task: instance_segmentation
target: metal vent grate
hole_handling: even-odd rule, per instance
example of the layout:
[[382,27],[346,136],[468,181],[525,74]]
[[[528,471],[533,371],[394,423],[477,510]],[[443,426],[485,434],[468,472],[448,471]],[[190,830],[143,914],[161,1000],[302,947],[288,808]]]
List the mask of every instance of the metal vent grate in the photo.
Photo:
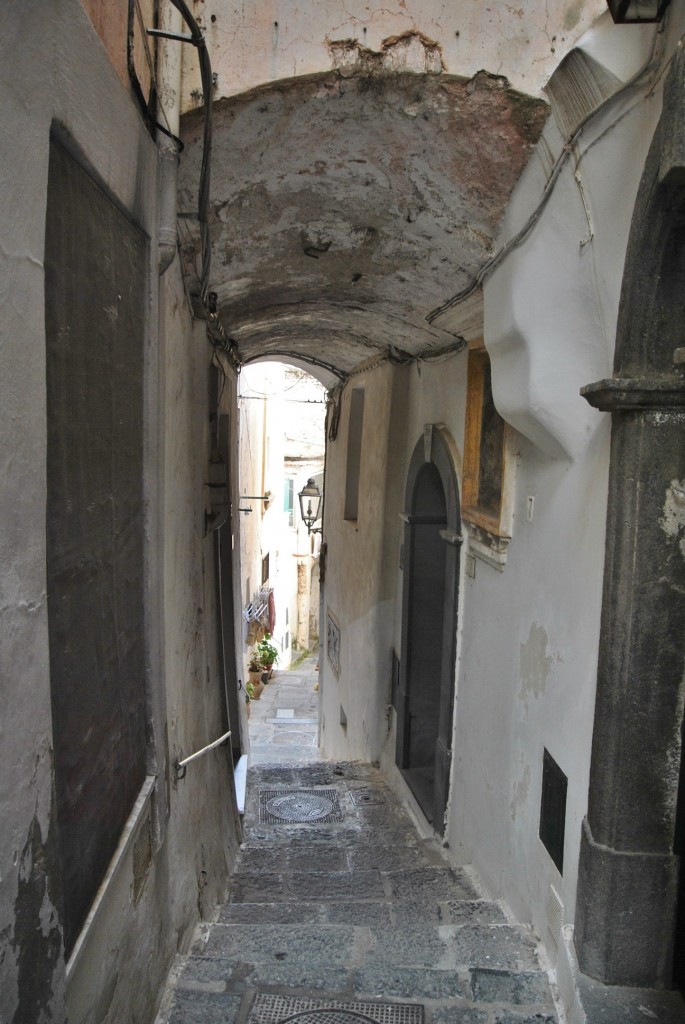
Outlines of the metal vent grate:
[[259,819],[261,823],[300,823],[319,824],[344,821],[337,793],[334,789],[323,789],[277,790],[270,789],[259,791]]
[[422,1005],[400,1003],[396,1004],[384,1003],[344,1002],[336,1000],[323,1000],[289,997],[265,994],[257,994],[246,1024],[281,1024],[286,1021],[298,1022],[298,1024],[359,1024],[364,1021],[373,1024],[424,1024],[424,1009]]
[[548,929],[557,947],[560,941],[563,922],[564,907],[560,897],[552,885],[550,885],[548,893],[546,910],[547,924]]

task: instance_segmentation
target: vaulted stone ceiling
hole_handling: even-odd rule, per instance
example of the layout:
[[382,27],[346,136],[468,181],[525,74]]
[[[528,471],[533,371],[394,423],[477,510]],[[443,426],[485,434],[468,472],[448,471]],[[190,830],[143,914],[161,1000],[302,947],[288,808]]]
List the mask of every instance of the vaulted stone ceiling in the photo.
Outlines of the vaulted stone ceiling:
[[[431,323],[428,317],[469,283],[482,263],[489,257],[506,204],[547,117],[547,105],[509,89],[505,79],[482,72],[470,80],[437,73],[403,74],[363,63],[350,72],[336,71],[270,86],[215,104],[209,225],[212,242],[211,290],[217,294],[220,319],[244,363],[263,356],[294,358],[331,370],[327,383],[378,357],[430,356],[464,344],[451,322],[449,331]],[[184,116],[182,134],[186,147],[181,159],[180,210],[190,212],[195,208],[202,147],[202,116],[199,110]],[[197,287],[198,234],[191,219],[183,219],[182,254],[191,292]]]

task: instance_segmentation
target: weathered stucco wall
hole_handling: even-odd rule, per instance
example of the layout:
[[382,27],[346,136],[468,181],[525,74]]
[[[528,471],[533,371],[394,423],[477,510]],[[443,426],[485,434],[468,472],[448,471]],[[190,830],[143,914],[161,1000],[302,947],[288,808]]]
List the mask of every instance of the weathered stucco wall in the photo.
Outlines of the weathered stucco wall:
[[[255,1],[229,7],[220,0],[194,0],[193,9],[207,36],[217,77],[216,98],[237,94],[271,81],[314,73],[363,59],[363,50],[381,53],[391,68],[424,72],[441,65],[448,74],[471,76],[482,69],[506,76],[514,87],[536,96],[559,59],[607,8],[601,0],[532,0],[526,4],[493,4],[486,7],[477,0],[467,0],[457,5],[443,0],[394,0],[379,6],[360,1],[325,0],[315,4],[292,4],[283,0]],[[194,54],[185,52],[184,110],[197,105],[200,86]],[[418,42],[421,37],[433,44],[427,56]]]
[[[207,399],[210,352],[203,324],[191,324],[176,260],[164,278],[163,334],[165,379],[164,426],[164,644],[169,754],[171,761],[183,758],[218,738],[229,728],[240,729],[237,722],[228,722],[218,658],[214,535],[205,533],[207,463],[210,451]],[[171,783],[167,865],[170,894],[170,930],[176,950],[186,950],[199,914],[206,919],[224,896],[229,873],[237,848],[239,825],[234,815],[230,747],[226,744],[188,766],[185,779]]]
[[[262,363],[241,369],[239,381],[240,441],[240,508],[253,510],[239,513],[242,595],[240,608],[245,609],[255,598],[262,587],[263,557],[269,556],[268,578],[265,585],[273,589],[276,601],[277,639],[282,635],[285,616],[286,594],[294,589],[294,567],[283,543],[284,514],[283,509],[283,475],[285,440],[283,427],[285,412],[283,400],[284,367],[277,363]],[[246,672],[250,654],[254,647],[254,640],[249,641],[249,623],[243,623],[243,640],[240,658]],[[269,492],[269,502],[256,500]]]
[[[392,406],[393,368],[386,365],[354,377],[343,392],[337,440],[328,443],[324,535],[326,544],[324,600],[321,627],[324,649],[321,661],[322,719],[322,746],[326,756],[377,760],[387,729],[386,711],[390,689],[393,591],[391,579],[383,562],[386,507],[386,482]],[[364,390],[364,405],[358,517],[356,521],[344,519],[348,425],[351,391],[356,388]],[[327,652],[326,637],[329,612],[340,627],[339,674],[335,672]],[[344,730],[340,723],[341,707],[348,722]]]
[[[5,497],[0,532],[0,605],[3,715],[0,725],[0,754],[6,767],[0,783],[0,1017],[5,1021],[65,1021],[68,1003],[71,1024],[150,1017],[171,956],[187,942],[201,905],[208,910],[220,893],[235,831],[229,817],[230,791],[225,751],[217,751],[167,794],[166,704],[174,711],[168,722],[169,756],[187,752],[219,734],[221,712],[211,628],[213,585],[204,532],[202,475],[206,461],[206,341],[192,334],[177,265],[165,285],[164,355],[159,346],[157,252],[157,152],[79,0],[49,6],[33,0],[3,4],[0,16],[3,56],[0,74],[3,143],[0,147],[0,312],[2,473]],[[52,806],[51,723],[45,551],[46,443],[44,292],[43,261],[50,130],[56,124],[80,164],[151,239],[146,320],[144,482],[146,507],[145,584],[145,631],[149,720],[148,773],[158,775],[156,792],[148,806],[152,861],[137,904],[132,896],[132,846],[121,860],[116,877],[102,894],[99,916],[88,932],[67,984],[60,925],[59,873],[55,845],[56,823]]]

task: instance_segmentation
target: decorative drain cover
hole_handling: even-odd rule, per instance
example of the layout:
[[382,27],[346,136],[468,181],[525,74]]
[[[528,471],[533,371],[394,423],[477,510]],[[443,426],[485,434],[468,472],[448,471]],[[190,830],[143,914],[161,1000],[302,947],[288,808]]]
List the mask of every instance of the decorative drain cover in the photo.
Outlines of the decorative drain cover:
[[385,804],[385,799],[382,794],[371,789],[364,789],[356,790],[352,789],[350,792],[354,803],[359,806],[370,805],[381,805]]
[[342,1002],[335,1000],[321,1000],[258,994],[249,1015],[247,1024],[284,1024],[288,1022],[300,1024],[424,1024],[424,1009],[422,1005],[399,1003]]
[[341,822],[343,819],[337,793],[334,789],[304,789],[300,790],[260,790],[259,819],[261,823],[310,823],[315,824],[331,822]]

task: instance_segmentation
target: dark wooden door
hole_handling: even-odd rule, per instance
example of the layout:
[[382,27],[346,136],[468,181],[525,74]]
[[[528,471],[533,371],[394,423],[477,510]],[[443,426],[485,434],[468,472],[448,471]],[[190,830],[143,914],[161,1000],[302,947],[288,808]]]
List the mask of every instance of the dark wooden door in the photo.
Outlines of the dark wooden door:
[[407,490],[408,512],[405,516],[405,574],[403,598],[402,651],[397,700],[398,711],[396,761],[425,816],[439,834],[444,832],[444,817],[449,787],[454,686],[458,568],[458,548],[450,541],[457,536],[458,507],[455,501],[456,485],[449,473],[449,484],[445,487],[445,473],[451,468],[444,448],[440,448],[443,458],[434,463],[415,456]]

